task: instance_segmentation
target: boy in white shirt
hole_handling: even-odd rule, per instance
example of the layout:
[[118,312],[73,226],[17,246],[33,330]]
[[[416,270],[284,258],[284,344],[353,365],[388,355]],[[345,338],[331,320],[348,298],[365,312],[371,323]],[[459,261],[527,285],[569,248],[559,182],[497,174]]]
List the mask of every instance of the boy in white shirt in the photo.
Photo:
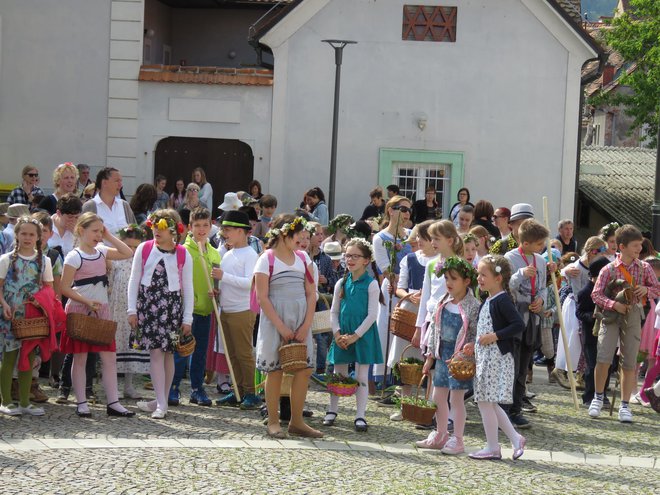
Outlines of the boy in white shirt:
[[[226,211],[221,222],[222,234],[226,241],[232,248],[224,254],[219,268],[214,268],[214,278],[221,280],[220,304],[221,308],[221,321],[224,332],[226,350],[233,368],[236,383],[242,399],[240,405],[241,409],[255,409],[260,407],[262,402],[255,392],[254,376],[255,372],[255,359],[253,353],[253,332],[256,316],[250,309],[250,291],[254,268],[258,259],[256,251],[248,245],[248,236],[251,228],[248,215],[240,211]],[[236,405],[238,402],[233,392],[216,402],[220,405]]]

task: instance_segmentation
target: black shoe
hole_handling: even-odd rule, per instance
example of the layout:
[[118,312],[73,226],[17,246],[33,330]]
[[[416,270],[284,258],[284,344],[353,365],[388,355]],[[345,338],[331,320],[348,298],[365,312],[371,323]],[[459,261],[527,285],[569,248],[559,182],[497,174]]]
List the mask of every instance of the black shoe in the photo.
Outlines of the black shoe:
[[95,401],[98,398],[93,389],[89,388],[87,388],[85,394],[86,392],[86,399]]
[[322,422],[323,426],[333,426],[336,419],[338,415],[334,412],[326,412],[326,415]]
[[430,424],[425,425],[419,424],[415,425],[415,428],[418,430],[432,430],[436,429],[436,425],[435,416]]
[[303,417],[308,417],[306,418],[313,417],[313,411],[305,408],[304,410],[303,408],[303,414],[302,412]]
[[[78,417],[83,418],[91,418],[92,416],[91,412],[83,412],[79,411],[78,407],[76,407],[76,411],[75,412]],[[77,406],[88,403],[86,402],[88,401],[82,401],[84,402],[77,403]]]
[[510,416],[510,420],[513,426],[517,429],[527,429],[531,428],[531,425],[527,419],[521,414],[516,414],[518,415]]
[[378,407],[393,407],[398,404],[394,401],[394,394],[391,395],[386,397],[385,398],[378,401],[377,404]]
[[522,402],[522,406],[521,408],[523,412],[530,413],[536,413],[538,410],[537,406],[532,403],[529,399],[525,398],[523,398]]
[[354,421],[355,427],[355,431],[358,432],[366,432],[368,429],[368,425],[365,419],[363,418],[358,418]]
[[604,397],[603,400],[603,407],[610,407],[611,405],[610,400],[606,397]]
[[289,421],[291,418],[291,406],[289,397],[280,397],[280,421]]
[[114,402],[106,405],[106,412],[108,416],[123,417],[131,417],[135,416],[136,413],[127,410],[123,412],[118,411],[110,407],[111,405],[118,404],[119,400]]

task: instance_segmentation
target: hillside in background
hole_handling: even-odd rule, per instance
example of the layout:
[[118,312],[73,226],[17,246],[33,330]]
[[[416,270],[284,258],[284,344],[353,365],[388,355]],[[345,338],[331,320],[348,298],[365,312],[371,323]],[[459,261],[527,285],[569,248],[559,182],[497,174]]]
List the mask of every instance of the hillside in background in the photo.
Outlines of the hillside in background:
[[611,17],[618,2],[617,0],[582,0],[582,13],[584,18],[585,12],[589,21],[597,21],[602,16]]

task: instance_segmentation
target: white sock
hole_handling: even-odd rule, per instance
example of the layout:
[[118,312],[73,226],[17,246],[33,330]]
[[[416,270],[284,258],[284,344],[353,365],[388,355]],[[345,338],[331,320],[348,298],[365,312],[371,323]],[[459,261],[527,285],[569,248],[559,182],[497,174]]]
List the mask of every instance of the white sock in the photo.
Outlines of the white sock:
[[489,402],[478,402],[478,406],[481,414],[487,441],[487,449],[492,452],[496,451],[500,448],[498,437],[498,418],[493,406],[497,406],[497,404]]
[[122,405],[118,403],[119,397],[117,381],[116,354],[113,352],[101,352],[99,353],[102,363],[102,380],[108,405],[112,404],[110,407],[120,412],[125,412],[126,410]]
[[356,394],[356,418],[365,418],[368,398],[368,385],[367,383],[368,379],[369,365],[356,364],[356,379],[358,380],[359,384]]
[[508,416],[504,411],[498,404],[494,404],[494,410],[497,417],[499,427],[505,434],[509,439],[511,443],[517,447],[519,443],[521,435],[516,431],[511,422]]
[[[339,396],[330,393],[330,404],[328,410],[329,412],[338,413]],[[339,374],[346,376],[348,375],[348,364],[338,364],[334,366],[334,373]]]
[[135,389],[133,385],[133,380],[134,374],[132,373],[125,373],[124,376],[124,392],[126,393],[131,392],[135,392]]
[[157,408],[163,411],[167,411],[167,398],[170,391],[165,392],[166,375],[165,368],[165,353],[159,349],[153,349],[149,351],[150,353],[150,372],[154,390],[156,397]]
[[73,358],[71,374],[72,384],[76,398],[76,403],[86,403],[78,406],[78,410],[82,412],[89,412],[89,408],[88,408],[85,389],[86,385],[86,369],[87,353],[78,353],[73,355]]

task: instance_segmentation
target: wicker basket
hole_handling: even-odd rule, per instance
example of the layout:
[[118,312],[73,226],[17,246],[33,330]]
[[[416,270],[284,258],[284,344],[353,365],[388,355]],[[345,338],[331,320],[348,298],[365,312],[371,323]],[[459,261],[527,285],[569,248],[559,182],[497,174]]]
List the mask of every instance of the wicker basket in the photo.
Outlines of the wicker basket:
[[180,357],[185,357],[189,356],[194,352],[196,344],[196,340],[192,334],[185,336],[181,335],[178,341],[175,349]]
[[[399,300],[391,314],[389,330],[392,334],[409,342],[411,341],[414,335],[416,328],[417,313],[409,310],[402,307],[403,303],[408,301],[408,300],[414,293],[410,293]],[[409,303],[407,304],[413,307],[418,307]]]
[[327,390],[332,394],[338,396],[351,396],[355,394],[357,390],[359,385],[357,384],[333,383],[327,383]]
[[117,323],[115,321],[100,319],[95,316],[90,316],[78,313],[69,313],[67,316],[66,330],[69,337],[89,344],[104,346],[112,344],[114,340],[117,327]]
[[319,293],[320,299],[325,303],[326,310],[316,311],[314,315],[313,321],[311,326],[311,330],[313,334],[317,334],[331,332],[332,327],[331,324],[331,316],[330,303],[326,295]]
[[411,345],[407,345],[403,350],[398,366],[401,382],[405,385],[417,385],[422,380],[423,376],[422,372],[423,370],[423,364],[415,363],[406,363],[402,362],[405,352],[410,348],[415,348]]
[[[27,340],[47,338],[50,334],[50,327],[48,317],[43,317],[11,319],[11,330],[15,338],[19,340]],[[26,306],[29,304],[39,309],[43,315],[43,310],[37,305],[27,301]]]
[[285,372],[293,372],[308,368],[307,357],[307,345],[303,343],[291,343],[281,346],[279,349],[279,358],[282,369]]
[[[402,402],[401,406],[402,416],[404,420],[417,424],[428,425],[432,423],[436,411],[436,407],[425,407]],[[417,399],[423,380],[423,377],[418,384],[416,391],[415,398]],[[431,387],[427,387],[426,396],[425,396],[428,401],[429,389]],[[429,377],[429,386],[431,381]]]
[[470,355],[462,351],[459,351],[454,354],[448,363],[448,370],[451,376],[455,379],[461,381],[471,380],[475,376],[476,370],[476,363],[474,355]]

